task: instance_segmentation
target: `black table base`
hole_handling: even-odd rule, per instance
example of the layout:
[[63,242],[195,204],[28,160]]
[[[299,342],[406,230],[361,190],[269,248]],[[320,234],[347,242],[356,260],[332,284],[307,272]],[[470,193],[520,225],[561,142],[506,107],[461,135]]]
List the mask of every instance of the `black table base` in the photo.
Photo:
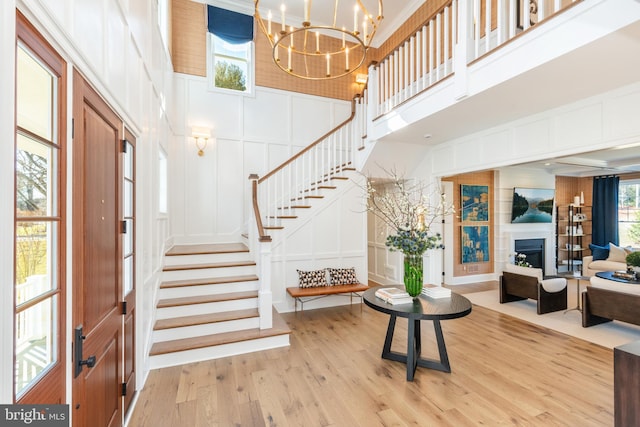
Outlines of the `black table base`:
[[438,347],[440,360],[421,358],[421,325],[419,319],[408,319],[408,334],[407,353],[403,354],[398,352],[391,351],[391,346],[393,338],[397,316],[392,314],[390,317],[386,336],[382,354],[382,358],[389,360],[401,362],[406,364],[406,377],[407,381],[413,381],[414,376],[417,366],[449,373],[451,372],[448,356],[440,322],[439,320],[433,320],[433,324]]

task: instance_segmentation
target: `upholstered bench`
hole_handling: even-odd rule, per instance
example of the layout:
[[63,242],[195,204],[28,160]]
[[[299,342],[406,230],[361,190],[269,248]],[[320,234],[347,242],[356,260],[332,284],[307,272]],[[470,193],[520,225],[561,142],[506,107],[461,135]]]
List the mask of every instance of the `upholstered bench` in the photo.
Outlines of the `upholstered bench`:
[[297,303],[300,302],[302,312],[304,309],[304,303],[308,302],[331,295],[345,294],[351,296],[351,305],[354,295],[362,300],[362,296],[360,293],[369,289],[368,285],[358,283],[354,284],[308,287],[288,287],[286,290],[289,295],[294,298],[295,310],[297,313]]
[[325,268],[325,269],[310,271],[297,270],[299,278],[298,286],[286,288],[287,293],[294,298],[294,308],[297,313],[297,303],[300,302],[301,310],[304,311],[304,303],[332,295],[346,295],[350,296],[350,303],[352,304],[354,295],[362,300],[362,296],[360,293],[368,289],[368,286],[359,282],[356,277],[355,268]]

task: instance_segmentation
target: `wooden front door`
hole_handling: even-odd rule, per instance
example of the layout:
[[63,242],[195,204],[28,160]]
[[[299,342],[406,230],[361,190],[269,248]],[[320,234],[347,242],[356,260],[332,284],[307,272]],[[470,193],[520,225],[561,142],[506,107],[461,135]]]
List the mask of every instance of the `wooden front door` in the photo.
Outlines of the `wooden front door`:
[[74,353],[72,416],[74,427],[90,426],[94,427],[117,426],[122,425],[122,353],[123,337],[121,259],[119,240],[121,211],[119,190],[120,184],[119,156],[122,137],[122,121],[76,71],[74,75],[73,198],[73,301]]

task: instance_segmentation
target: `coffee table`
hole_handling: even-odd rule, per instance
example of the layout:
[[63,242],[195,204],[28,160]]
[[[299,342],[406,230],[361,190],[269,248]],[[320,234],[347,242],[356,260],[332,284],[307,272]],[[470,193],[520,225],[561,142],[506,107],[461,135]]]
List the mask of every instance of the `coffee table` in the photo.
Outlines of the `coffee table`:
[[[406,381],[413,381],[414,376],[417,366],[423,367],[449,373],[451,370],[441,326],[440,320],[459,318],[468,315],[472,309],[471,303],[467,298],[452,292],[451,297],[435,299],[421,295],[411,303],[394,305],[385,302],[375,296],[375,291],[381,287],[374,287],[364,292],[363,298],[366,305],[373,309],[390,315],[385,341],[381,357],[385,359],[406,363]],[[421,329],[420,320],[432,320],[438,347],[440,360],[421,358]],[[397,317],[408,318],[407,350],[406,354],[390,351]]]

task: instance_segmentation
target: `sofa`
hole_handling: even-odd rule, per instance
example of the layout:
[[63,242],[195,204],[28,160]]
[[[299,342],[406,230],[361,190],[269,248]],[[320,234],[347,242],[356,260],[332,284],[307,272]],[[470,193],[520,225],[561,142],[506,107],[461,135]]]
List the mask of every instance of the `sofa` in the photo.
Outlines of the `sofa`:
[[593,255],[583,257],[582,270],[582,275],[592,277],[598,272],[607,271],[624,271],[627,269],[626,260],[626,255],[633,249],[620,247],[610,243],[605,246],[599,246],[592,244],[588,245]]
[[602,278],[594,276],[590,280],[590,284],[581,295],[582,301],[582,326],[587,327],[615,320],[640,325],[640,285],[621,282]]

